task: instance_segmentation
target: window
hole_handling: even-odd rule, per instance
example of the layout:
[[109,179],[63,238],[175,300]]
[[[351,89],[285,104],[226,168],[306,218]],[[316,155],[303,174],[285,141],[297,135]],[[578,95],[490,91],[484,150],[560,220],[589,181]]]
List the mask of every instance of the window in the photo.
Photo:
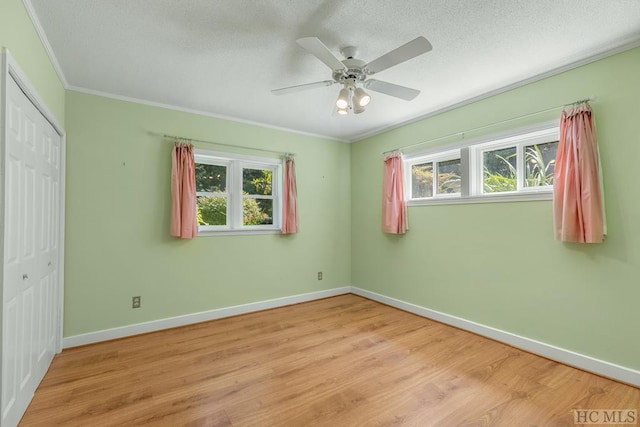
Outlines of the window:
[[459,196],[461,192],[461,167],[460,150],[454,150],[429,156],[419,157],[412,161],[409,161],[405,169],[410,175],[411,184],[410,191],[411,199],[421,199],[454,197]]
[[251,157],[225,153],[218,153],[200,150],[195,150],[196,190],[199,234],[227,234],[276,232],[281,227],[280,215],[281,207],[282,163],[281,159]]
[[405,156],[405,185],[409,205],[422,204],[484,202],[494,201],[550,199],[552,195],[553,175],[558,142],[558,123],[538,126],[535,130],[529,129],[514,132],[510,135],[454,144],[425,153]]

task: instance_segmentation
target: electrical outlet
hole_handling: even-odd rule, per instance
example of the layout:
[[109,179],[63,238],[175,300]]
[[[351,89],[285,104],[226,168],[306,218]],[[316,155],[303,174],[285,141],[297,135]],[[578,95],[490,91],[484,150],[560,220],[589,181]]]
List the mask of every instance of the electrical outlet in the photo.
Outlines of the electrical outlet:
[[139,296],[133,296],[132,299],[132,307],[133,309],[140,308],[141,306],[141,297]]
[[322,272],[318,272],[317,275],[318,280],[322,280],[323,278],[323,274]]

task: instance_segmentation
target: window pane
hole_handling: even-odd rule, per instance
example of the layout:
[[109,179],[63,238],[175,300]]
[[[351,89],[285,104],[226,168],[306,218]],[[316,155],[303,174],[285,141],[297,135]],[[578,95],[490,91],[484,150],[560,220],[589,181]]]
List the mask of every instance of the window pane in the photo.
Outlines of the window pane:
[[556,156],[558,145],[558,141],[527,146],[524,147],[525,161],[525,187],[547,186],[553,184],[553,178]]
[[262,199],[247,197],[243,199],[243,225],[269,225],[273,224],[273,199]]
[[243,194],[256,195],[272,195],[272,170],[268,169],[253,169],[245,168],[243,171]]
[[433,162],[428,163],[412,165],[412,193],[411,195],[412,199],[429,197],[433,197]]
[[511,191],[517,191],[516,156],[516,147],[510,147],[491,151],[487,151],[483,153],[483,189],[485,193],[491,193]]
[[458,159],[438,162],[437,166],[438,170],[437,179],[437,194],[449,194],[460,193],[460,188],[461,160]]
[[196,186],[196,191],[199,192],[222,193],[226,193],[226,178],[227,170],[226,166],[204,164],[200,163],[195,164]]
[[227,225],[227,197],[202,196],[197,196],[198,221],[199,225]]

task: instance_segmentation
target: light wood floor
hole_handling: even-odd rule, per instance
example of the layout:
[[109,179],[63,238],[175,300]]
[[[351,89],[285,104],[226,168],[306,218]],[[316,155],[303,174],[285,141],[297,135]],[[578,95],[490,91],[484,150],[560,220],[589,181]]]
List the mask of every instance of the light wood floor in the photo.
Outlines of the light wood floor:
[[481,337],[353,295],[332,298],[63,351],[55,359],[23,419],[21,426],[118,426],[141,425],[176,426],[391,426],[574,426],[572,409],[640,409],[640,389],[589,374]]

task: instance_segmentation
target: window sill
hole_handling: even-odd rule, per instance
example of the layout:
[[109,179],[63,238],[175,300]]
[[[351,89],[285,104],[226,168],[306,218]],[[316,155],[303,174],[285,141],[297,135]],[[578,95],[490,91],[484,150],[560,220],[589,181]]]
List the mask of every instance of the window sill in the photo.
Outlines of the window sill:
[[407,202],[407,206],[439,205],[460,204],[492,203],[501,202],[513,202],[530,201],[553,200],[553,191],[536,191],[538,192],[533,192],[510,194],[501,194],[465,197],[448,197],[420,200],[411,200]]
[[234,230],[230,229],[216,230],[199,230],[197,237],[218,236],[243,235],[260,235],[277,234],[281,234],[281,229],[270,228],[266,229],[255,228],[253,229],[248,229]]

